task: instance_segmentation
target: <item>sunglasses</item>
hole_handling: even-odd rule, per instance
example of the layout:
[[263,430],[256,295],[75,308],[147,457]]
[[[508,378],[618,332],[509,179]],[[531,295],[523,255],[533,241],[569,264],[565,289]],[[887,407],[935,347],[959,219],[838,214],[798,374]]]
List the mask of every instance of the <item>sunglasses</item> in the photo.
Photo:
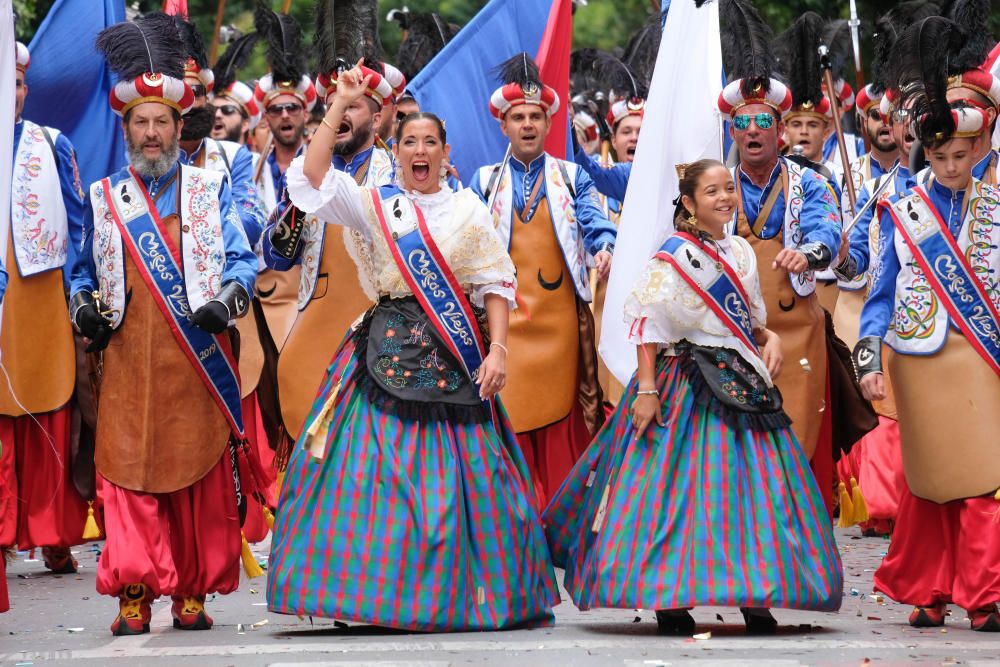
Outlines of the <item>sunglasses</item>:
[[765,130],[769,129],[773,126],[775,121],[774,116],[765,112],[754,115],[744,114],[736,115],[733,119],[733,124],[737,130],[744,131],[749,128],[752,120],[756,124],[758,128]]
[[880,111],[877,107],[873,107],[868,110],[866,114],[868,119],[872,121],[882,121],[883,119],[882,115]]
[[910,113],[908,109],[900,109],[892,111],[891,117],[893,122],[899,123],[907,121],[910,117]]
[[285,103],[268,106],[266,110],[268,115],[272,117],[280,117],[283,113],[287,112],[289,116],[296,115],[303,111],[304,106],[294,103]]
[[223,104],[225,105],[215,106],[216,110],[220,112],[224,115],[229,116],[239,113],[239,109],[236,105],[228,104]]
[[190,86],[195,98],[206,97],[207,95],[207,90],[205,86],[196,84]]

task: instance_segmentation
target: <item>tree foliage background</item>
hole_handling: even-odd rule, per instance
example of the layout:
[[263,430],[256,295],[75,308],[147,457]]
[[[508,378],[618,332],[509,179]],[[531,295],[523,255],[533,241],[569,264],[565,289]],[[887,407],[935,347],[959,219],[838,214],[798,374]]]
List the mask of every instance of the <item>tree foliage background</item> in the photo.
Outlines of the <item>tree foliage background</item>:
[[[574,48],[590,46],[611,50],[623,48],[631,34],[642,26],[659,4],[659,0],[588,0],[588,4],[577,8],[574,23]],[[756,5],[776,33],[785,29],[803,12],[811,10],[829,18],[847,18],[849,14],[849,0],[757,0]],[[390,9],[406,6],[412,11],[435,11],[451,23],[464,24],[485,4],[487,0],[379,0],[380,17],[384,18]],[[18,19],[17,32],[19,39],[27,43],[56,0],[12,0]],[[252,30],[252,13],[256,0],[227,0],[223,24],[234,26],[244,32]],[[189,13],[209,43],[219,0],[188,0]],[[896,0],[857,0],[858,10],[863,22],[870,26],[874,19],[896,4]],[[290,12],[301,22],[309,40],[312,32],[314,0],[292,0]],[[383,22],[380,33],[387,60],[393,61],[401,36],[397,23]],[[159,10],[163,0],[126,0],[128,6],[143,12]],[[244,78],[255,78],[265,71],[263,56],[259,54],[243,74]],[[1000,14],[993,12],[991,26],[993,35],[1000,35]],[[280,11],[284,0],[270,0],[272,7]],[[870,58],[870,45],[863,39],[867,62]]]

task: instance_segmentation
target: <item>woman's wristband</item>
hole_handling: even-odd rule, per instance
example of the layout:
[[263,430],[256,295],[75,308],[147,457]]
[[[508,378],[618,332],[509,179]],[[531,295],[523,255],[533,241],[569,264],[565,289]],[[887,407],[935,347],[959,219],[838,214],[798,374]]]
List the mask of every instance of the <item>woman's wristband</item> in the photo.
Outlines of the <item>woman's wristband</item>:
[[639,390],[637,391],[637,395],[649,395],[658,396],[659,394],[657,389],[653,389],[649,390]]
[[490,343],[490,348],[497,347],[501,349],[506,354],[504,355],[509,355],[509,351],[507,347],[499,342],[495,342],[495,341]]

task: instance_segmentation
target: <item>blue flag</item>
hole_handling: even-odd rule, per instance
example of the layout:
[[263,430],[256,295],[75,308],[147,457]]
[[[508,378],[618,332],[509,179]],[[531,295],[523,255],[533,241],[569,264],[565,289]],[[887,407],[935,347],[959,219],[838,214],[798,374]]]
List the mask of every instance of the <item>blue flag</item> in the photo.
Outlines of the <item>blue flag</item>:
[[84,188],[121,168],[126,160],[125,143],[119,119],[109,107],[109,94],[113,85],[113,76],[94,46],[97,34],[103,29],[125,19],[124,0],[57,0],[36,33],[29,46],[31,63],[26,75],[28,93],[25,103],[24,117],[36,123],[53,127],[64,133],[72,142],[77,151],[78,163]]
[[552,0],[492,0],[428,63],[407,87],[413,92],[422,110],[435,113],[446,121],[449,144],[458,147],[451,159],[463,181],[468,183],[477,168],[503,159],[508,143],[489,111],[489,98],[500,83],[493,70],[507,59],[523,51],[533,56],[537,54],[549,15]]

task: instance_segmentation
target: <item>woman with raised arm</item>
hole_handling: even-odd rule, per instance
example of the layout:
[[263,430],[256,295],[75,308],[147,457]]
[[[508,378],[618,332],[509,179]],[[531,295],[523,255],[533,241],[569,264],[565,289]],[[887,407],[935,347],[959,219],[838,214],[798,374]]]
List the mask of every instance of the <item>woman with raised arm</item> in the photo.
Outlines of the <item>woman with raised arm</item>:
[[[291,459],[277,513],[268,582],[269,609],[282,613],[320,616],[417,631],[481,630],[552,621],[551,607],[559,599],[541,525],[526,493],[530,489],[524,461],[496,395],[505,384],[507,316],[514,303],[514,267],[490,222],[487,209],[472,191],[451,192],[444,179],[448,148],[444,124],[433,114],[412,114],[401,121],[396,134],[397,185],[364,191],[352,178],[331,168],[329,157],[346,108],[363,94],[368,82],[359,66],[340,75],[336,94],[306,153],[289,166],[287,189],[294,207],[344,228],[363,284],[377,303],[349,333],[331,363]],[[296,235],[298,222],[295,214],[276,234]]]
[[543,514],[554,562],[566,569],[565,586],[577,606],[655,609],[661,634],[693,634],[696,622],[687,610],[698,605],[740,606],[750,633],[772,633],[778,625],[767,608],[779,606],[833,612],[842,604],[842,569],[831,526],[807,459],[793,433],[772,379],[782,368],[780,340],[765,327],[766,315],[753,251],[742,237],[726,235],[738,203],[731,173],[718,161],[703,160],[684,167],[672,233],[648,264],[624,305],[631,341],[637,345],[638,368],[617,408]]

